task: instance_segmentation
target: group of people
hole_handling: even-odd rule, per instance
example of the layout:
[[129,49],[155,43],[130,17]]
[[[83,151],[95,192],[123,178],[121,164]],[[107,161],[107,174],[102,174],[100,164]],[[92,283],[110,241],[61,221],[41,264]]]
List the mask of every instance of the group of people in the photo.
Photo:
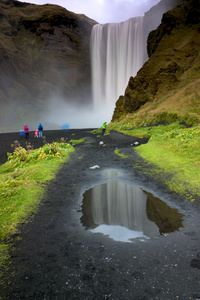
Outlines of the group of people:
[[[35,131],[34,136],[36,138],[42,138],[43,134],[43,127],[41,123],[39,123],[38,127]],[[24,131],[21,131],[20,135],[21,133],[25,134],[25,139],[29,139],[29,129],[27,125],[24,126]],[[102,136],[103,136],[106,130],[107,123],[105,121],[102,126]]]
[[[41,123],[39,123],[38,128],[35,130],[34,137],[39,138],[37,137],[42,138],[43,134],[43,127]],[[24,133],[25,137],[25,139],[29,139],[29,129],[27,125],[24,126],[24,131],[21,133]]]

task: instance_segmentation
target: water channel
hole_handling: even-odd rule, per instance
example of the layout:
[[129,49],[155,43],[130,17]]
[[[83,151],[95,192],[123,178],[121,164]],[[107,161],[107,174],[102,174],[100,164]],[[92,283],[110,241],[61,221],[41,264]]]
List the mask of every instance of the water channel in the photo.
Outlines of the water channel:
[[179,209],[168,206],[165,202],[138,186],[125,183],[115,178],[118,174],[116,170],[109,170],[107,174],[108,178],[107,182],[102,184],[97,185],[90,189],[84,192],[81,210],[82,214],[81,219],[81,223],[86,230],[90,230],[94,233],[102,233],[117,241],[126,242],[132,242],[137,239],[144,241],[150,238],[156,237],[176,231],[183,226],[184,215],[177,210]]

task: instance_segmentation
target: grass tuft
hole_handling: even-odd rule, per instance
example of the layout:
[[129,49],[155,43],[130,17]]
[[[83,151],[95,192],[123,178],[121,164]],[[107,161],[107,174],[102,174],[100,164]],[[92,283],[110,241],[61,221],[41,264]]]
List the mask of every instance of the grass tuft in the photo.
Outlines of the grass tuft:
[[114,153],[124,159],[128,157],[128,156],[122,153],[121,154],[119,149],[116,149],[114,152]]

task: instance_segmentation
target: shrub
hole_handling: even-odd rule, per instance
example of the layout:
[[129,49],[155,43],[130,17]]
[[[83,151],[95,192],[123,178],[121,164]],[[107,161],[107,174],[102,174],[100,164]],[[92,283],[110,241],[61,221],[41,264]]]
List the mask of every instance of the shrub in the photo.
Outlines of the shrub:
[[68,147],[73,147],[68,143],[66,143],[66,141],[62,139],[61,143],[57,142],[51,143],[53,144],[47,143],[42,147],[38,149],[33,150],[29,144],[28,146],[28,150],[20,146],[18,142],[16,140],[14,146],[15,148],[12,154],[11,153],[7,153],[9,162],[12,167],[23,166],[25,163],[37,160],[46,159],[50,159],[54,157],[61,157],[62,155],[62,151],[67,150]]

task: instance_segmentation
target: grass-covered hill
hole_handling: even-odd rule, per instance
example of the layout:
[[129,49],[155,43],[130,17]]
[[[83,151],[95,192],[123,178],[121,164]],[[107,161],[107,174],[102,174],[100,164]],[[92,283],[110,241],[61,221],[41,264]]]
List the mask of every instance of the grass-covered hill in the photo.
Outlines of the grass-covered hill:
[[156,124],[160,122],[170,123],[174,121],[183,121],[188,124],[196,124],[200,123],[200,4],[199,0],[186,0],[183,4],[174,9],[169,11],[163,15],[162,22],[160,26],[149,34],[148,41],[148,51],[149,59],[138,72],[135,78],[131,77],[124,95],[118,99],[112,120],[119,122],[123,125],[130,127]]
[[47,110],[49,98],[58,95],[64,98],[68,102],[75,100],[83,103],[88,101],[91,87],[90,64],[90,35],[92,27],[96,22],[82,15],[75,14],[57,5],[37,5],[19,2],[14,0],[1,0],[0,3],[0,130],[12,128],[12,124],[24,124],[24,115],[27,120],[36,119],[40,112]]

